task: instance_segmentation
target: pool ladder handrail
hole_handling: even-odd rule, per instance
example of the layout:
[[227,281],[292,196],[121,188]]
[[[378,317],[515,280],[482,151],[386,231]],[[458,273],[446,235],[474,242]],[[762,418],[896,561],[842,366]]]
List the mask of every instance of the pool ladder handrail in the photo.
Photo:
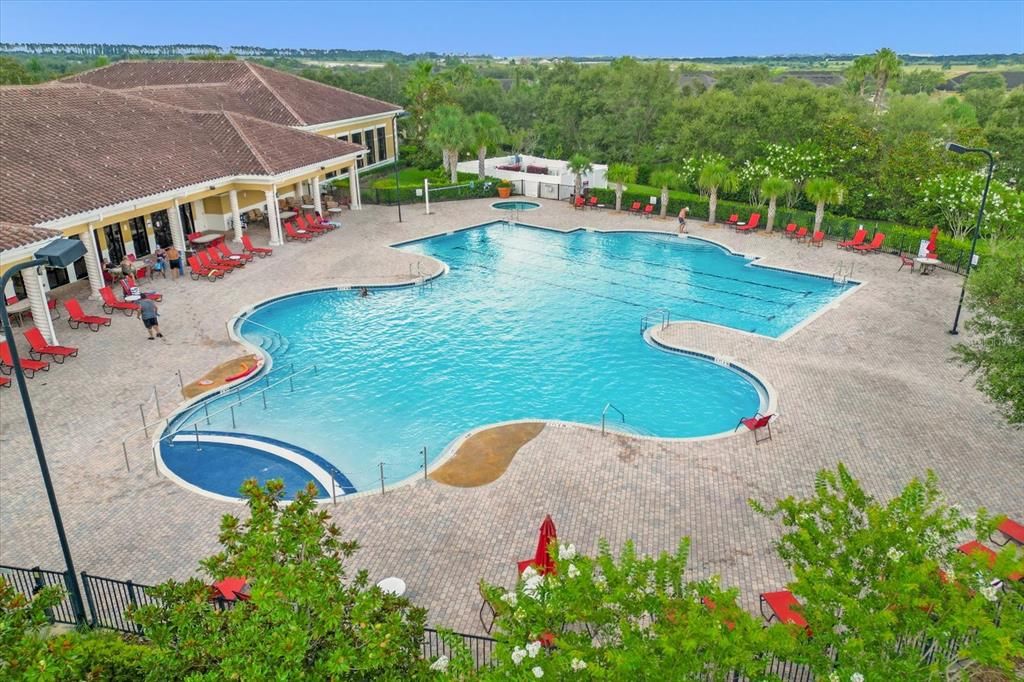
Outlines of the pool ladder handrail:
[[660,327],[663,329],[667,327],[670,321],[670,310],[666,308],[656,308],[645,313],[641,320],[640,334],[644,334],[647,329],[651,326],[651,321],[652,317],[657,316],[660,320]]
[[260,327],[269,331],[275,334],[283,340],[285,339],[284,335],[281,332],[266,325],[255,321],[249,318],[245,318],[241,320],[239,327],[239,332],[242,326],[246,324],[251,324]]
[[[265,396],[266,392],[286,381],[290,381],[292,392],[294,391],[293,378],[309,371],[316,373],[319,368],[314,364],[302,368],[272,383],[271,384],[269,374],[265,377],[268,383],[265,387],[254,393],[239,399],[231,404],[213,413],[208,413],[208,403],[204,404],[204,415],[189,424],[184,424],[174,431],[161,437],[158,442],[180,434],[188,428],[194,428],[198,444],[198,433],[199,423],[205,420],[208,424],[213,417],[228,411],[232,411],[232,419],[234,423],[234,408],[258,396]],[[235,396],[241,387],[233,388]],[[224,397],[224,393],[217,397]],[[233,394],[229,391],[226,395]]]
[[606,416],[610,408],[620,415],[622,423],[626,422],[625,414],[618,408],[608,401],[604,407],[601,414],[601,431],[604,436],[606,432]]
[[840,262],[832,277],[833,284],[840,285],[844,285],[848,283],[850,278],[852,278],[854,265],[853,263],[849,263],[849,271],[847,272],[842,262]]

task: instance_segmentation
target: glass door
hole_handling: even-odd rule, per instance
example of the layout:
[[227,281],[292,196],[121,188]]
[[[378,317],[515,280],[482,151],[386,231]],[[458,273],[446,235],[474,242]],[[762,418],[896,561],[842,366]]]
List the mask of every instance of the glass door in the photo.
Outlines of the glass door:
[[104,235],[106,239],[108,259],[112,264],[116,265],[124,258],[125,252],[125,247],[119,223],[103,226]]
[[162,248],[168,248],[172,243],[172,238],[167,211],[164,210],[155,212],[150,216],[153,227],[155,240],[158,246]]
[[184,235],[187,237],[195,232],[195,228],[191,204],[190,203],[186,203],[179,206],[179,211],[180,219]]
[[151,250],[144,217],[139,216],[129,220],[130,231],[131,233],[135,255],[140,258],[150,254]]

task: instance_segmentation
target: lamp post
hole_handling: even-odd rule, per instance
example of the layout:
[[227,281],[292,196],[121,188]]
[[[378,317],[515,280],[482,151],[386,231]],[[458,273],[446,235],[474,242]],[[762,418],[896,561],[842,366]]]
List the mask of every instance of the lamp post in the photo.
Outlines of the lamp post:
[[[5,307],[0,306],[3,330],[8,342],[13,368],[33,442],[59,541],[69,576],[68,587],[73,611],[78,622],[84,622],[85,612],[69,547],[34,414],[14,338],[9,316]],[[59,268],[71,265],[86,253],[85,247],[80,240],[60,238],[47,244],[37,251],[33,260],[11,267],[0,279],[0,291],[4,290],[8,281],[18,272],[39,266]]]
[[981,153],[986,155],[989,159],[987,174],[977,218],[971,242],[971,248],[964,279],[952,328],[948,333],[952,335],[959,335],[958,326],[966,289],[966,284],[972,268],[975,255],[977,241],[979,237],[986,202],[994,167],[994,158],[991,152],[987,149],[966,147],[951,142],[946,145],[947,150],[957,154],[972,153]]

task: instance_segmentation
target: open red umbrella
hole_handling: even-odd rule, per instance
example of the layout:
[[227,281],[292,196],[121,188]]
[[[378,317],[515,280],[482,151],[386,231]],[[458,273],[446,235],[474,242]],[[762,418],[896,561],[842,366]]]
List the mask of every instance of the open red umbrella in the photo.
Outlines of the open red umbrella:
[[937,258],[937,237],[939,232],[939,228],[936,224],[931,231],[928,246],[928,258]]
[[556,569],[554,560],[549,556],[548,548],[552,541],[557,539],[557,532],[550,514],[546,516],[540,527],[537,548],[533,558],[525,561],[520,561],[518,565],[520,574],[527,566],[532,566],[541,574],[554,573]]

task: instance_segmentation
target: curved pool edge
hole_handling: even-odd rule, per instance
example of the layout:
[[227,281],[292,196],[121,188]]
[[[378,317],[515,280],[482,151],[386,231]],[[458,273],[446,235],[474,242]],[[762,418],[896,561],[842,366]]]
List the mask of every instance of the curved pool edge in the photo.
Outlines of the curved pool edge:
[[[321,292],[346,291],[362,288],[387,290],[422,286],[451,272],[449,263],[433,256],[418,255],[441,265],[437,273],[411,281],[388,284],[327,286],[299,289],[265,298],[244,307],[226,321],[229,338],[265,359],[263,367],[234,385],[229,385],[207,392],[187,401],[167,417],[164,426],[154,438],[153,445],[158,469],[174,482],[200,494],[229,502],[244,503],[243,499],[226,497],[206,490],[185,481],[169,470],[163,460],[159,445],[169,425],[181,414],[203,400],[212,399],[261,379],[273,370],[273,358],[261,347],[245,339],[238,330],[249,314],[265,306],[284,299]],[[692,348],[673,345],[653,338],[651,328],[644,332],[645,341],[659,350],[696,357],[739,373],[752,384],[762,398],[761,413],[776,413],[778,403],[776,390],[755,371],[732,359],[723,363],[714,355]],[[579,422],[545,418],[522,418],[484,424],[468,430],[448,443],[439,456],[427,464],[427,473],[452,457],[463,442],[473,435],[494,427],[525,422],[539,422],[545,425],[576,427],[591,430],[600,430],[600,426]],[[516,222],[511,227],[541,230],[565,235],[585,231],[607,234],[644,234],[674,237],[674,232],[648,229],[597,229],[583,226],[567,229]],[[866,283],[859,280],[848,280],[852,285],[829,305],[823,307],[778,337],[763,335],[711,323],[700,323],[776,341],[782,340],[809,324]],[[758,263],[762,256],[742,253],[713,239],[701,236],[688,235],[679,239],[692,239],[710,244],[731,255],[750,259],[749,265],[831,280],[830,275]],[[621,436],[642,440],[680,442],[715,440],[740,434],[735,430],[697,436],[671,437],[641,434],[606,426],[606,430]],[[432,233],[424,236],[389,244],[387,248],[395,248],[506,222],[502,221],[488,221],[483,223]],[[405,487],[426,477],[422,470],[379,488],[371,488],[344,495],[345,500]],[[321,503],[331,502],[330,498],[316,500]]]

